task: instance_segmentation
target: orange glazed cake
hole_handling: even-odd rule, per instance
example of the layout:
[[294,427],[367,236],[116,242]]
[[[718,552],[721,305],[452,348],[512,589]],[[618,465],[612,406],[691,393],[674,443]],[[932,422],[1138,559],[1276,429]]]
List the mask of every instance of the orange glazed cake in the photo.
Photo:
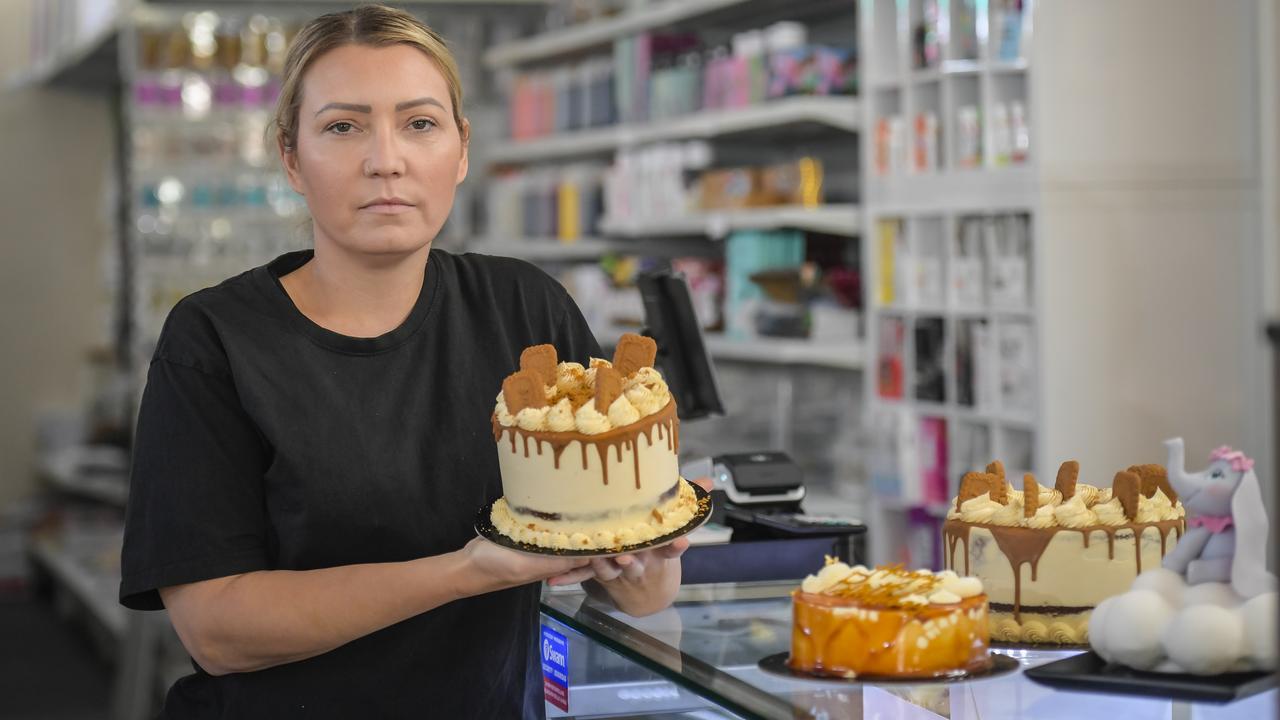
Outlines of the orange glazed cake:
[[990,666],[986,596],[980,580],[947,571],[934,574],[927,570],[907,571],[898,566],[879,567],[873,570],[860,565],[852,567],[830,558],[818,574],[808,576],[793,594],[793,628],[790,665],[794,669],[820,675],[852,678],[862,676],[914,678],[938,677],[985,670]]
[[558,362],[553,345],[528,347],[521,355],[519,371],[505,379],[492,419],[504,495],[492,507],[491,520],[498,531],[517,541],[554,549],[614,550],[642,543],[683,528],[698,511],[698,500],[691,486],[678,475],[678,421],[675,402],[661,374],[653,367],[657,349],[652,339],[628,333],[619,342],[612,362],[593,358],[588,368],[573,362]]
[[1060,467],[1054,488],[1042,486],[1028,473],[1017,490],[1005,482],[1003,465],[994,461],[984,473],[968,473],[962,478],[959,494],[943,526],[945,566],[980,578],[990,598],[991,638],[998,641],[1056,645],[1087,644],[1089,618],[1095,606],[1107,597],[1125,592],[1143,570],[1157,568],[1185,530],[1185,511],[1160,465],[1137,465],[1116,474],[1108,489],[1077,482],[1080,464],[1070,460]]

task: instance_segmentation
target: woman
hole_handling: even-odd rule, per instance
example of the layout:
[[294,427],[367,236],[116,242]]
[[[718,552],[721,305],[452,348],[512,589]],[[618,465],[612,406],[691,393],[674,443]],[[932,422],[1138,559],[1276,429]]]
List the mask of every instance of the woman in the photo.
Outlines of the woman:
[[155,352],[140,412],[124,549],[121,602],[134,609],[166,609],[196,668],[169,691],[164,715],[177,718],[398,717],[501,718],[543,715],[536,647],[538,582],[583,582],[634,615],[666,607],[679,586],[679,556],[688,543],[608,561],[527,556],[474,537],[474,512],[502,493],[489,421],[494,396],[526,346],[552,342],[561,358],[583,361],[600,351],[577,307],[553,279],[522,262],[431,250],[467,168],[468,134],[455,62],[439,36],[402,11],[368,6],[319,18],[301,31],[288,55],[276,122],[280,155],[292,186],[305,197],[314,223],[314,251],[295,252],[182,300],[170,314]]

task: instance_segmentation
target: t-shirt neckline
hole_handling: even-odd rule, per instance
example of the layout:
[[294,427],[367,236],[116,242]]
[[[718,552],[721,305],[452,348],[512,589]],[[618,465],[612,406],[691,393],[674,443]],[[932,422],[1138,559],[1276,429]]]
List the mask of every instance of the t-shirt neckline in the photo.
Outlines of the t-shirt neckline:
[[430,252],[421,290],[410,313],[400,325],[384,334],[370,338],[350,336],[335,332],[317,324],[299,310],[279,279],[301,267],[314,258],[314,250],[306,249],[286,253],[265,265],[257,267],[254,271],[259,287],[272,303],[297,330],[320,346],[342,353],[364,355],[381,353],[401,345],[420,329],[433,307],[440,281],[436,250]]

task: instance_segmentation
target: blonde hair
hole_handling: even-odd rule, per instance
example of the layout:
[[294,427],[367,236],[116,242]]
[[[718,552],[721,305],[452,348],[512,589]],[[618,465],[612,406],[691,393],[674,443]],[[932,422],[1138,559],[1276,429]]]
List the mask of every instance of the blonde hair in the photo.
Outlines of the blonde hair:
[[289,48],[284,65],[281,89],[276,107],[273,125],[278,146],[291,153],[296,147],[300,108],[302,100],[302,81],[306,71],[315,60],[330,50],[347,45],[382,47],[401,44],[417,48],[437,65],[448,85],[454,121],[466,141],[462,108],[462,89],[456,60],[442,37],[408,12],[382,5],[361,5],[348,11],[326,14],[310,22],[300,30]]

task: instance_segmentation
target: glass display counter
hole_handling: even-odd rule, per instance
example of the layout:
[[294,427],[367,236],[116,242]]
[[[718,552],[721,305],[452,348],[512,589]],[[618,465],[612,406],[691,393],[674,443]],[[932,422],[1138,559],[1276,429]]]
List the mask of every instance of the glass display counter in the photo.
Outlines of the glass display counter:
[[794,582],[693,585],[683,587],[672,607],[650,617],[632,618],[592,598],[577,587],[545,589],[542,599],[544,658],[561,663],[566,672],[547,683],[567,685],[567,710],[548,703],[548,717],[715,718],[821,719],[852,718],[906,720],[948,718],[955,720],[1074,720],[1080,718],[1125,718],[1131,720],[1264,720],[1277,717],[1277,690],[1272,690],[1225,705],[1178,702],[1170,700],[1061,691],[1037,684],[1022,675],[1022,669],[1066,657],[1074,650],[997,650],[1020,661],[1016,672],[983,680],[934,684],[851,684],[795,679],[767,673],[756,666],[761,658],[789,650],[791,626],[790,595]]

